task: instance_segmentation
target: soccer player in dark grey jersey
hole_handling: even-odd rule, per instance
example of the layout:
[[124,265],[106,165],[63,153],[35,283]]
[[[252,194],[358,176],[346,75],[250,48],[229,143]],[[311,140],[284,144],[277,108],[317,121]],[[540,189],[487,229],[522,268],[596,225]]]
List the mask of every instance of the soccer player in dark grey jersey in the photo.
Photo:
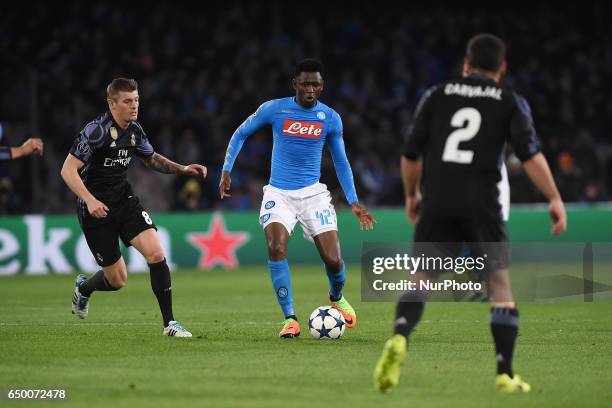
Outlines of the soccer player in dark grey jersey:
[[149,168],[162,173],[206,176],[207,168],[199,164],[181,165],[173,162],[155,152],[142,127],[137,121],[139,104],[138,85],[134,79],[116,78],[107,87],[108,111],[86,125],[74,142],[62,168],[61,174],[67,185],[77,196],[79,221],[89,247],[96,260],[102,269],[88,279],[83,275],[77,276],[72,309],[74,314],[81,318],[87,317],[90,297],[94,291],[114,291],[124,287],[127,277],[127,269],[119,249],[118,237],[128,246],[133,245],[144,257],[149,265],[152,289],[157,298],[162,315],[164,326],[163,335],[189,338],[192,334],[182,327],[173,317],[170,272],[157,234],[157,230],[150,216],[141,205],[126,178],[127,169],[134,154]]
[[[420,101],[406,141],[401,164],[408,216],[411,223],[416,223],[413,252],[418,255],[432,250],[426,243],[435,243],[446,255],[457,256],[463,242],[467,242],[473,255],[488,253],[486,276],[491,306],[491,329],[495,345],[497,364],[496,390],[500,392],[528,392],[531,387],[512,372],[512,359],[519,321],[519,315],[514,301],[509,278],[507,240],[497,184],[500,180],[506,145],[510,143],[516,155],[523,163],[526,173],[548,200],[553,235],[561,234],[566,228],[566,212],[547,163],[540,150],[529,105],[524,98],[500,83],[506,71],[505,43],[491,34],[478,34],[469,41],[463,71],[463,78],[442,83],[431,88]],[[422,282],[434,282],[439,271],[418,271],[414,274],[415,290],[404,293],[398,302],[396,314],[395,333],[387,342],[375,370],[375,385],[381,392],[393,387],[399,382],[400,365],[405,356],[408,337],[421,318],[429,292],[422,289]]]

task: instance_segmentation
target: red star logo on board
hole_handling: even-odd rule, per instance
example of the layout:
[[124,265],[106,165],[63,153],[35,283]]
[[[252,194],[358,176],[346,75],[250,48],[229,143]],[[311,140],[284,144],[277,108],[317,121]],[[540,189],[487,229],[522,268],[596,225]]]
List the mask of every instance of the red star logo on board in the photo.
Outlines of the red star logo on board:
[[187,238],[192,245],[201,251],[201,255],[197,266],[202,269],[209,269],[217,265],[232,269],[237,267],[239,263],[236,253],[238,249],[248,242],[250,238],[250,234],[246,232],[232,232],[228,231],[223,220],[223,216],[219,213],[215,213],[210,223],[208,233],[198,232],[190,233]]

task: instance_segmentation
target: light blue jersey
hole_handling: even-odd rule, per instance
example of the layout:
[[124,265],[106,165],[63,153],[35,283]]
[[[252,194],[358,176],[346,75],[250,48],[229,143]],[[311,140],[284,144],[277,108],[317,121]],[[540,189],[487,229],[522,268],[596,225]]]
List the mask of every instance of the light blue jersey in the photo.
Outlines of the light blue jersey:
[[240,149],[247,138],[265,125],[271,125],[273,133],[273,143],[271,173],[269,184],[277,188],[287,190],[296,190],[319,182],[323,148],[327,140],[334,164],[337,176],[345,194],[348,203],[352,204],[358,201],[351,168],[346,155],[343,139],[342,121],[338,113],[320,101],[312,108],[303,107],[296,102],[294,96],[268,101],[263,104],[239,126],[232,136],[227,149],[223,170],[231,171]]

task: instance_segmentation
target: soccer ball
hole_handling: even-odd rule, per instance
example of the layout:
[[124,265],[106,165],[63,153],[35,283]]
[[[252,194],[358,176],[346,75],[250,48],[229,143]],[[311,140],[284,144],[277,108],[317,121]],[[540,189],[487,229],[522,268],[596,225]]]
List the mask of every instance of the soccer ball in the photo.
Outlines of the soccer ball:
[[338,339],[344,334],[345,326],[345,321],[341,313],[337,310],[329,306],[320,306],[313,311],[309,318],[308,325],[310,332],[315,339]]

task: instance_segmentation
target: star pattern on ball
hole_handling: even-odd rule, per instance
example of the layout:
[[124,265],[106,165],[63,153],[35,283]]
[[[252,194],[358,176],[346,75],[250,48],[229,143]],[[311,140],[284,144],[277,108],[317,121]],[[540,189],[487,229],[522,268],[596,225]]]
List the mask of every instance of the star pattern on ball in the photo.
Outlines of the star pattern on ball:
[[323,308],[319,308],[318,311],[319,311],[318,316],[322,318],[320,319],[325,319],[326,316],[329,316],[329,312],[327,311],[330,309]]
[[318,330],[322,338],[326,337],[331,338],[329,335],[329,332],[334,329],[327,329],[323,323],[322,328]]

